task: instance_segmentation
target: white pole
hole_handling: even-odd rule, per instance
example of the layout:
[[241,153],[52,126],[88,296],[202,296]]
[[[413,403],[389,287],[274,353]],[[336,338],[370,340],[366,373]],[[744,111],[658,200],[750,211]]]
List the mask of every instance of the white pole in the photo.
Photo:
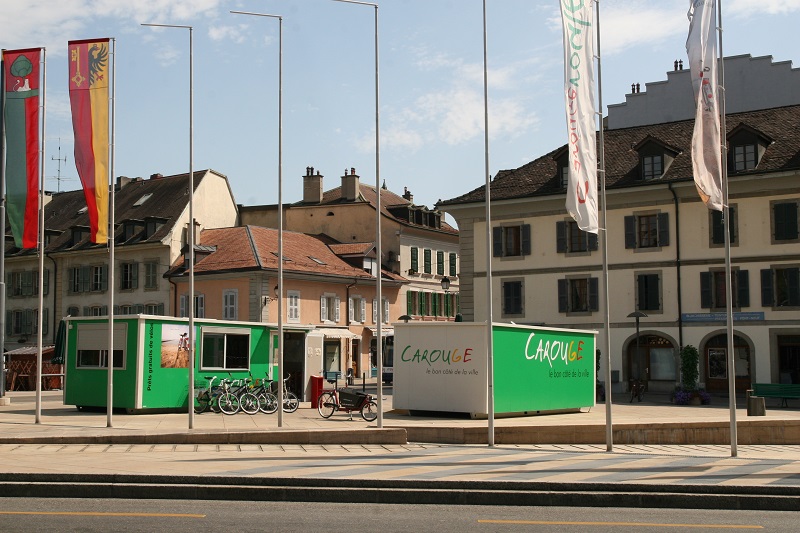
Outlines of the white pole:
[[717,0],[718,18],[719,52],[719,84],[721,99],[718,95],[720,106],[720,128],[721,148],[723,208],[723,225],[725,249],[725,266],[727,333],[727,357],[729,396],[731,457],[737,457],[737,440],[735,374],[735,364],[732,304],[733,300],[730,237],[730,212],[728,189],[726,121],[724,75],[723,35],[721,5],[721,1]]
[[108,236],[109,248],[109,298],[108,319],[109,325],[108,338],[109,346],[107,358],[108,371],[107,380],[107,427],[113,427],[112,413],[113,409],[113,380],[114,358],[114,321],[113,317],[114,301],[115,244],[114,240],[115,218],[114,158],[115,142],[115,125],[114,121],[115,111],[115,66],[116,62],[115,47],[115,39],[111,39],[112,51],[111,55],[113,59],[112,65],[111,94],[111,147],[109,173],[110,185]]
[[486,0],[483,0],[483,41],[484,115],[485,173],[485,190],[486,202],[485,206],[486,228],[486,245],[487,309],[487,391],[488,445],[492,448],[495,443],[494,432],[494,393],[493,380],[493,304],[492,277],[492,240],[490,197],[490,186],[491,180],[489,162],[489,127],[488,104],[488,69]]
[[376,318],[377,322],[376,333],[377,383],[377,399],[378,409],[377,428],[383,428],[383,396],[382,380],[383,366],[382,355],[383,351],[382,340],[383,307],[381,278],[382,274],[382,247],[381,224],[381,194],[380,171],[379,86],[378,4],[351,0],[333,0],[340,2],[370,6],[374,7],[374,42],[375,76],[375,155],[376,160],[375,167],[376,217],[376,252],[377,258],[376,293]]
[[42,48],[40,54],[42,66],[42,78],[41,93],[42,97],[41,140],[41,152],[39,198],[39,293],[38,325],[37,330],[37,349],[35,419],[36,424],[41,423],[42,400],[41,396],[42,388],[42,353],[44,306],[43,294],[44,280],[44,245],[45,241],[44,220],[44,187],[45,180],[44,175],[46,136],[46,49]]
[[189,309],[188,360],[188,389],[187,394],[188,416],[188,429],[194,429],[194,410],[193,406],[194,398],[195,330],[195,309],[194,266],[195,228],[193,201],[194,191],[193,160],[193,26],[146,23],[142,23],[143,26],[189,29],[189,191],[190,195],[189,200],[189,298],[188,305]]

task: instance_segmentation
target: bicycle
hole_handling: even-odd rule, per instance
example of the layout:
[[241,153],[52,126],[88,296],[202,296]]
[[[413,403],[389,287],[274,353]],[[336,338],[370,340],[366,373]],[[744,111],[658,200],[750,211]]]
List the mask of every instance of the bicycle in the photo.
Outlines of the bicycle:
[[[284,384],[283,389],[283,411],[289,413],[295,412],[299,407],[299,400],[295,394],[288,390],[288,381],[290,378],[291,374],[287,374],[286,378],[283,380]],[[269,386],[271,392],[272,390],[273,380],[269,380]],[[277,397],[277,393],[273,393],[276,397]]]
[[272,414],[276,412],[278,408],[278,400],[276,395],[269,390],[269,383],[272,383],[267,379],[255,379],[251,392],[257,396],[259,409],[262,413],[268,414]]
[[377,418],[378,412],[378,407],[371,395],[347,388],[335,389],[323,391],[318,398],[318,413],[324,418],[330,418],[334,412],[341,411],[348,412],[352,421],[352,411],[359,411],[363,419],[368,422],[372,422]]
[[224,380],[220,385],[213,386],[213,382],[217,379],[217,376],[206,376],[205,378],[208,382],[205,389],[200,391],[196,398],[196,403],[194,406],[195,413],[200,414],[210,409],[217,413],[220,412],[219,401],[219,397],[228,391],[229,384],[228,380]]
[[630,400],[629,404],[633,402],[634,398],[638,398],[638,402],[642,402],[646,386],[645,382],[641,380],[636,379],[632,379],[630,382]]
[[[237,413],[241,410],[250,415],[253,415],[259,412],[259,401],[256,395],[250,392],[250,384],[252,380],[246,378],[241,380],[236,380],[237,388],[232,390],[228,390],[220,396],[218,401],[221,411],[225,414],[232,415]],[[233,383],[230,379],[225,381]]]

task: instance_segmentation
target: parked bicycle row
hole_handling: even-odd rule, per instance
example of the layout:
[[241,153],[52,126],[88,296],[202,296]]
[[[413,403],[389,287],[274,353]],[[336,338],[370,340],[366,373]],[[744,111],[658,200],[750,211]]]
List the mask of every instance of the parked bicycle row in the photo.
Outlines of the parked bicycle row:
[[267,414],[276,413],[281,402],[284,412],[290,413],[296,411],[299,406],[299,400],[295,394],[288,390],[287,385],[290,375],[284,379],[283,394],[283,401],[279,402],[277,394],[273,389],[273,380],[268,378],[262,379],[254,379],[251,373],[250,378],[235,380],[229,377],[218,382],[217,376],[204,377],[208,382],[205,389],[201,390],[196,397],[194,407],[195,413],[202,413],[210,410],[214,412],[232,415],[242,411],[250,415],[254,415],[260,412]]

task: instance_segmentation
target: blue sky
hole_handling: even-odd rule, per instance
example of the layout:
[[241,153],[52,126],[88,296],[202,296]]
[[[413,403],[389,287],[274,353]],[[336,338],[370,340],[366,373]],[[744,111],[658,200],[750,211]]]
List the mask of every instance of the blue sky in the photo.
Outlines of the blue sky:
[[[323,173],[325,189],[338,186],[344,170],[354,167],[364,183],[375,184],[374,8],[325,0],[7,0],[0,3],[1,45],[5,49],[47,47],[47,190],[57,190],[58,146],[63,157],[61,191],[80,188],[75,169],[67,87],[67,40],[116,37],[116,175],[149,177],[152,173],[174,174],[188,171],[188,30],[142,28],[141,22],[193,25],[194,29],[194,169],[212,168],[228,176],[237,203],[248,205],[277,203],[278,183],[278,20],[230,14],[230,9],[274,14],[283,16],[283,202],[295,202],[302,198],[302,176],[309,165]],[[408,187],[416,203],[431,206],[438,200],[457,196],[484,184],[482,0],[379,0],[381,181],[398,194]],[[557,0],[491,0],[487,1],[489,74],[490,172],[517,167],[565,143],[561,30]],[[632,84],[665,80],[676,59],[685,59],[688,0],[603,0],[600,14],[603,103],[622,103]],[[797,37],[800,0],[724,0],[724,55],[769,55],[800,68],[800,41]]]

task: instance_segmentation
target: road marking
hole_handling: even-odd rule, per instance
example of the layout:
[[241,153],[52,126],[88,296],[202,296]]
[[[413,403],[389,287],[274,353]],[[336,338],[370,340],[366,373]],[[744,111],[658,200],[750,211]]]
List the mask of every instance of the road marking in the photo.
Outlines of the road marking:
[[158,513],[146,513],[124,512],[57,512],[35,511],[0,511],[0,515],[46,515],[69,516],[128,517],[159,517],[194,518],[204,518],[207,516],[203,514]]
[[584,522],[574,521],[539,521],[517,520],[478,520],[478,523],[493,524],[539,525],[568,525],[591,526],[611,526],[634,527],[653,527],[698,528],[733,529],[763,529],[763,526],[755,525],[713,524],[692,524],[648,523],[626,522],[600,522],[588,521]]

